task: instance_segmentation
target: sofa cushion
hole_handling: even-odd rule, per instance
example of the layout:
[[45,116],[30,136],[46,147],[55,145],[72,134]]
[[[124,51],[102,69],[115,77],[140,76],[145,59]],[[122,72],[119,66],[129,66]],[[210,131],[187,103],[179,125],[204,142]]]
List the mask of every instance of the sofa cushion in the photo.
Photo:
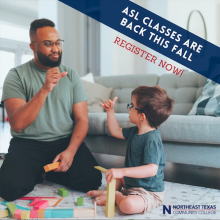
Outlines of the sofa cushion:
[[207,79],[207,81],[204,87],[201,95],[195,103],[193,107],[189,113],[189,115],[203,115],[216,116],[220,116],[220,85],[217,83],[209,79]]
[[139,75],[133,74],[135,75],[122,75],[118,76],[100,77],[94,77],[95,82],[103,85],[107,87],[113,87],[113,90],[110,98],[113,99],[116,95],[118,98],[115,105],[115,112],[118,113],[128,113],[127,107],[127,103],[131,103],[131,92],[136,88],[141,85],[152,86],[157,85],[159,77],[158,75],[154,74],[145,74]]
[[174,110],[172,114],[177,115],[187,115],[190,111],[198,98],[201,95],[204,84],[205,84],[206,78],[197,73],[193,72],[188,72],[184,73],[183,73],[182,77],[179,77],[175,75],[171,74],[165,74],[161,75],[158,84],[160,86],[166,90],[170,98],[174,99],[175,103],[174,104]]
[[88,113],[89,121],[89,127],[88,134],[96,134],[100,135],[105,134],[105,122],[107,119],[107,114],[103,112],[104,113]]
[[87,103],[88,112],[104,112],[104,108],[100,106],[100,102],[104,102],[105,100],[109,99],[113,88],[108,88],[102,85],[96,83],[92,83],[84,80],[82,80],[83,85],[86,92],[87,98],[88,98]]
[[220,127],[220,118],[218,118],[210,116],[187,116],[175,115],[171,115],[160,127],[161,134],[163,140],[168,141],[188,142],[193,143],[200,143],[219,144],[220,142],[220,137],[219,133]]
[[[220,118],[213,117],[209,116],[187,116],[175,115],[171,115],[159,128],[163,141],[187,142],[192,143],[203,143],[216,144],[220,144],[220,137],[219,133],[220,127]],[[129,122],[128,114],[124,114],[116,114],[116,118],[118,122],[120,127],[131,127],[136,125]],[[105,133],[110,136],[111,135],[108,126],[106,117],[105,124]]]

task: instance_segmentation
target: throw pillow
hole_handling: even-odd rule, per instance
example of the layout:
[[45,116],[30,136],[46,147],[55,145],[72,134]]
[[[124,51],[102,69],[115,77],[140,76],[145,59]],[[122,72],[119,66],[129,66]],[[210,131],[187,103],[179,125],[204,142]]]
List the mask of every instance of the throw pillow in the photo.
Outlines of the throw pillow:
[[111,93],[113,89],[114,88],[108,88],[102,85],[95,83],[93,83],[82,80],[83,85],[86,92],[86,93],[88,100],[87,102],[88,112],[104,112],[104,111],[103,107],[100,106],[100,102],[104,102],[106,100],[110,98]]
[[203,115],[216,116],[220,116],[220,85],[217,83],[209,79],[208,78],[204,87],[201,95],[195,103],[193,107],[189,113],[189,115]]
[[81,80],[84,80],[89,82],[94,83],[94,78],[92,73],[88,73],[88,74],[82,77],[81,76]]

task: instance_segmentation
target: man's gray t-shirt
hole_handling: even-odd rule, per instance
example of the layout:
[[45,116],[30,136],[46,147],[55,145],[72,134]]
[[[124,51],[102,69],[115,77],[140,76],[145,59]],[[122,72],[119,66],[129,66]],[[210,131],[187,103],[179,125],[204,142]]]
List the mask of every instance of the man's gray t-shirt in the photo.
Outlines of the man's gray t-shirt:
[[[61,64],[59,68],[60,73],[67,71],[68,73],[65,77],[61,78],[58,83],[48,95],[43,106],[34,122],[20,133],[17,133],[11,129],[11,135],[14,137],[33,139],[41,141],[54,141],[68,136],[72,134],[75,124],[73,114],[73,105],[80,102],[88,100],[81,80],[77,72]],[[2,103],[9,98],[19,98],[29,102],[34,95],[41,89],[45,81],[47,70],[41,70],[31,61],[10,70],[4,82],[3,89],[2,100],[1,98]]]
[[141,187],[148,191],[156,192],[160,192],[164,191],[164,181],[163,183],[164,176],[163,169],[165,166],[165,155],[161,138],[160,131],[158,130],[153,130],[138,136],[138,128],[136,125],[135,127],[127,128],[122,128],[123,135],[128,141],[125,160],[125,167],[136,167],[145,165],[150,164],[158,164],[158,170],[156,175],[152,177],[142,178],[138,178],[124,177],[125,183],[125,188]]

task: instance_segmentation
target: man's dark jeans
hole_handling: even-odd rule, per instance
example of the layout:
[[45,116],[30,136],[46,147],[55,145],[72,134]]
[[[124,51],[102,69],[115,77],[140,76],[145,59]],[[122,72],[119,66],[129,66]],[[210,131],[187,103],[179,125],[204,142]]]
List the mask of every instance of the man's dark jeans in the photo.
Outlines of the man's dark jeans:
[[[24,196],[33,190],[36,184],[43,182],[42,174],[44,171],[43,167],[48,164],[52,163],[56,156],[67,148],[71,137],[67,137],[56,141],[48,142],[44,142],[35,140],[18,138],[12,138],[8,152],[5,157],[5,159],[0,170],[0,196],[7,201],[12,201]],[[51,171],[46,174],[46,180],[63,185],[72,189],[84,192],[97,189],[101,184],[101,180],[102,176],[100,171],[93,168],[97,166],[97,162],[86,145],[83,142],[75,155],[72,165],[67,172],[57,172]]]

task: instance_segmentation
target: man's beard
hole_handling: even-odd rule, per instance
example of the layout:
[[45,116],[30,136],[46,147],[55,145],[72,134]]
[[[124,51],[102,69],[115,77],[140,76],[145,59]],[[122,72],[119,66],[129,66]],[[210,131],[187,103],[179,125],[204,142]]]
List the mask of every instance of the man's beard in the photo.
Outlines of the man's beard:
[[58,53],[59,57],[57,61],[53,61],[48,57],[50,56],[47,56],[41,52],[39,51],[38,50],[37,54],[39,61],[44,65],[48,67],[53,67],[51,68],[59,66],[61,62],[62,57],[62,52],[60,53],[59,51]]

